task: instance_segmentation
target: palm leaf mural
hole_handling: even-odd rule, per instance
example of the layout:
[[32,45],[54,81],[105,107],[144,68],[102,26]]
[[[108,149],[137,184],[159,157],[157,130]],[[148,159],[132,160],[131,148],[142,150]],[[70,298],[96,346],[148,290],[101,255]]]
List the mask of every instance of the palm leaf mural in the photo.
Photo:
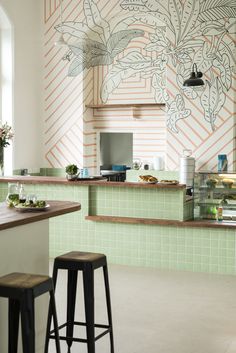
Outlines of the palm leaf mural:
[[[102,65],[107,65],[111,64],[113,60],[110,55],[105,45],[91,40],[88,40],[84,42],[78,42],[72,45],[68,45],[70,49],[76,57],[75,61],[77,64],[80,60],[82,64],[83,62],[83,68],[87,68],[88,69],[91,67]],[[73,74],[77,72],[78,72],[78,70],[74,70],[74,67],[73,62],[70,66],[69,71],[69,76],[71,76],[71,66],[73,69]]]
[[133,38],[144,36],[144,31],[140,30],[130,29],[131,30],[126,30],[117,32],[111,35],[108,40],[107,43],[107,49],[109,52],[112,58],[113,58],[125,49],[129,43]]
[[69,47],[73,52],[76,55],[82,51],[83,53],[87,53],[91,55],[100,55],[104,54],[104,55],[108,53],[107,48],[103,43],[100,43],[89,39],[85,41],[79,41],[71,45],[69,45]]
[[181,30],[182,12],[182,5],[180,1],[181,0],[169,0],[169,11],[171,15],[171,20],[173,27],[175,30],[176,42],[178,42],[180,38],[181,34]]
[[100,94],[102,102],[106,103],[110,95],[116,87],[118,87],[122,80],[125,80],[130,77],[136,74],[137,72],[136,70],[131,68],[125,69],[122,67],[118,65],[114,65],[112,69],[107,75],[104,80],[102,85]]
[[185,1],[183,8],[183,12],[181,24],[181,30],[182,34],[181,37],[183,38],[195,27],[198,16],[199,15],[200,5],[199,1],[198,1],[189,0]]
[[185,108],[185,105],[183,97],[179,94],[178,93],[175,100],[171,102],[171,103],[168,107],[168,114],[167,125],[170,130],[175,133],[178,133],[179,131],[176,124],[181,119],[186,119],[191,113],[191,111],[190,110]]
[[130,68],[140,71],[138,70],[142,70],[146,68],[150,68],[152,61],[153,60],[149,57],[146,57],[140,53],[138,52],[132,52],[128,54],[123,58],[119,60],[118,61],[119,65],[124,68]]
[[110,19],[109,22],[111,29],[111,33],[115,33],[120,31],[128,29],[129,26],[133,24],[136,20],[134,16],[128,16],[128,18],[126,13],[125,15],[119,16],[115,16]]
[[123,0],[120,5],[123,9],[128,10],[140,11],[147,12],[153,12],[157,13],[159,12],[164,14],[169,17],[169,13],[167,8],[163,5],[163,1],[155,0],[144,0],[146,1],[140,0],[134,0],[136,1],[130,0]]
[[165,15],[161,13],[140,13],[138,14],[134,14],[134,17],[137,22],[140,22],[154,27],[154,28],[158,27],[162,25],[166,25],[168,29],[174,33],[175,30],[170,20],[170,18]]
[[236,4],[235,0],[213,0],[215,1],[210,0],[207,0],[203,1],[200,9],[200,13],[198,19],[203,22],[205,21],[216,20],[224,18],[235,18],[236,16]]
[[118,87],[122,80],[124,80],[138,73],[145,73],[145,70],[149,70],[152,65],[152,60],[150,57],[146,57],[140,53],[134,51],[129,53],[121,59],[117,61],[117,65],[114,65],[111,71],[107,75],[102,85],[101,94],[101,98],[104,103],[108,100],[109,96],[113,91],[114,89]]
[[[183,40],[185,44],[188,44],[190,40],[191,41],[193,42],[204,35],[207,35],[212,32],[221,32],[226,31],[225,25],[219,20],[217,21],[208,21],[203,23],[195,24],[194,28],[185,36]],[[201,39],[204,40],[204,38]]]
[[[190,110],[185,108],[185,99],[198,100],[204,109],[204,118],[214,131],[217,114],[222,107],[226,98],[225,93],[232,87],[232,74],[235,69],[236,62],[235,55],[235,44],[231,36],[235,34],[236,0],[169,0],[165,2],[161,0],[120,0],[120,9],[129,11],[129,15],[123,11],[108,20],[103,17],[97,5],[98,0],[82,0],[85,18],[84,22],[76,22],[70,21],[55,27],[57,31],[68,34],[71,40],[76,39],[75,43],[69,45],[69,51],[65,57],[70,62],[68,76],[75,77],[85,69],[101,65],[112,65],[103,81],[100,92],[101,100],[105,103],[114,89],[118,87],[122,81],[138,74],[141,79],[151,78],[155,101],[162,101],[166,103],[168,117],[167,126],[174,134],[179,132],[177,126],[178,120],[187,118],[191,114]],[[203,73],[209,74],[211,78],[200,93],[191,88],[183,88],[183,82],[192,66],[193,61]],[[172,99],[165,90],[165,67],[166,63],[175,67],[177,71],[176,82],[182,94],[176,94]],[[130,51],[120,59],[116,57],[125,51],[133,39],[144,36],[145,32],[134,28],[135,23],[151,28],[149,35],[149,42],[142,45],[142,51]],[[143,50],[148,51],[150,56],[145,56]]]
[[60,25],[55,26],[55,29],[59,32],[64,34],[68,34],[71,36],[81,40],[82,39],[87,39],[87,38],[100,42],[102,42],[100,35],[87,26],[87,24],[81,22],[67,21]]
[[223,92],[223,89],[222,84],[218,77],[211,83],[208,81],[206,81],[206,86],[204,91],[201,97],[201,104],[204,110],[204,116],[205,120],[211,124],[212,130],[215,130],[215,124],[216,118],[218,113],[222,107],[225,101],[225,96]]
[[165,87],[166,89],[165,75],[161,74],[163,75],[158,74],[154,74],[152,78],[152,86],[155,90],[155,99],[156,101],[161,103],[165,103],[164,97]]
[[165,30],[158,28],[155,34],[151,34],[149,35],[150,41],[150,43],[146,45],[145,50],[148,51],[154,51],[158,53],[164,52],[167,50],[168,46]]
[[232,82],[232,74],[230,64],[230,60],[227,54],[225,53],[224,53],[221,58],[218,58],[213,61],[213,65],[219,69],[221,74],[220,78],[223,84],[227,91],[230,89]]
[[84,12],[86,17],[86,21],[89,28],[96,32],[101,36],[105,36],[103,37],[106,38],[110,36],[110,27],[108,22],[101,17],[99,10],[97,6],[94,2],[93,0],[84,0]]
[[70,77],[74,77],[78,75],[85,69],[86,65],[85,60],[84,60],[80,57],[76,57],[70,65],[68,71],[68,76]]

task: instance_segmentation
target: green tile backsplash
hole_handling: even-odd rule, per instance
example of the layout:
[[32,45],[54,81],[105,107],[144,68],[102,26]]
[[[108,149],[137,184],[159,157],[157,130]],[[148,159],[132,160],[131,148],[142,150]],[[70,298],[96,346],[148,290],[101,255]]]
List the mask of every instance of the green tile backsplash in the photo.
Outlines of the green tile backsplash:
[[[135,224],[102,223],[84,220],[89,211],[89,196],[92,200],[91,207],[93,212],[104,210],[104,214],[119,212],[126,202],[133,206],[132,211],[128,207],[124,207],[124,214],[134,216],[139,214],[140,210],[147,216],[166,216],[168,209],[170,217],[178,215],[183,196],[178,196],[173,190],[169,194],[161,192],[148,192],[145,198],[135,187],[124,193],[125,188],[119,188],[114,191],[112,187],[95,187],[68,185],[36,185],[29,184],[25,186],[27,193],[35,193],[38,197],[43,199],[68,200],[80,202],[82,206],[81,211],[50,219],[50,256],[54,257],[68,251],[75,250],[103,252],[107,255],[109,262],[119,264],[203,272],[229,274],[235,274],[235,231],[230,229],[191,228]],[[1,200],[5,199],[7,192],[7,183],[0,183],[0,194]],[[158,209],[157,205],[167,205],[162,210]],[[151,202],[153,210],[149,210]]]

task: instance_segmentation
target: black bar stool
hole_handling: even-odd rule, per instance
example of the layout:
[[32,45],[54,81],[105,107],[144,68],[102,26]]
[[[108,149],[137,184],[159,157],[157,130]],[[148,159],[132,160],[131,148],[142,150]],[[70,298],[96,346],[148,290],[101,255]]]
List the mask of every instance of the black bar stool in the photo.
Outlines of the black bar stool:
[[[59,269],[68,270],[67,297],[67,321],[63,324],[59,326],[59,329],[66,327],[66,336],[59,336],[60,340],[67,341],[68,353],[71,353],[71,348],[73,341],[87,343],[87,347],[88,353],[95,353],[95,341],[109,333],[110,337],[110,349],[111,353],[114,353],[113,331],[110,295],[108,276],[108,272],[106,256],[102,254],[83,252],[69,252],[69,253],[56,257],[54,261],[53,276],[54,287],[56,290],[56,284],[58,272]],[[95,324],[94,319],[94,270],[102,267],[103,269],[104,281],[105,287],[108,324]],[[82,271],[83,278],[85,313],[85,322],[80,322],[74,321],[76,294],[78,271]],[[45,353],[48,353],[49,338],[55,339],[54,329],[50,331],[52,312],[50,308],[49,310],[47,332],[46,338]],[[74,325],[86,326],[86,339],[78,338],[73,337]],[[97,327],[103,329],[103,332],[95,337],[95,328]]]
[[49,291],[52,314],[54,322],[56,345],[56,352],[60,353],[60,345],[58,329],[56,309],[53,286],[53,282],[51,278],[47,276],[22,273],[11,273],[0,278],[0,297],[8,298],[9,308],[8,331],[8,353],[17,353],[19,324],[19,318],[21,314],[22,335],[23,353],[35,353],[35,320],[34,299],[39,296]]

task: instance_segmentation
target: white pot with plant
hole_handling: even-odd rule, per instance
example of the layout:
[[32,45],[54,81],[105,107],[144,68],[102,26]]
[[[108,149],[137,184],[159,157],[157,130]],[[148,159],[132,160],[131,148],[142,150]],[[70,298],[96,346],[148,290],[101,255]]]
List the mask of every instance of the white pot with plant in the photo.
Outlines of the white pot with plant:
[[65,169],[66,173],[66,176],[68,180],[76,180],[79,174],[79,168],[74,164],[69,164],[71,165],[67,165]]

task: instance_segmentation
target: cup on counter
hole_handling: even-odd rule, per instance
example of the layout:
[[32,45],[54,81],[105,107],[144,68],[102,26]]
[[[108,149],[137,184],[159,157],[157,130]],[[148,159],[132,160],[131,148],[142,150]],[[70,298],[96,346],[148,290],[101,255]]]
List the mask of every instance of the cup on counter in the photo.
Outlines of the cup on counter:
[[163,170],[164,168],[164,162],[163,157],[159,156],[155,156],[154,158],[153,156],[153,166],[154,170]]

